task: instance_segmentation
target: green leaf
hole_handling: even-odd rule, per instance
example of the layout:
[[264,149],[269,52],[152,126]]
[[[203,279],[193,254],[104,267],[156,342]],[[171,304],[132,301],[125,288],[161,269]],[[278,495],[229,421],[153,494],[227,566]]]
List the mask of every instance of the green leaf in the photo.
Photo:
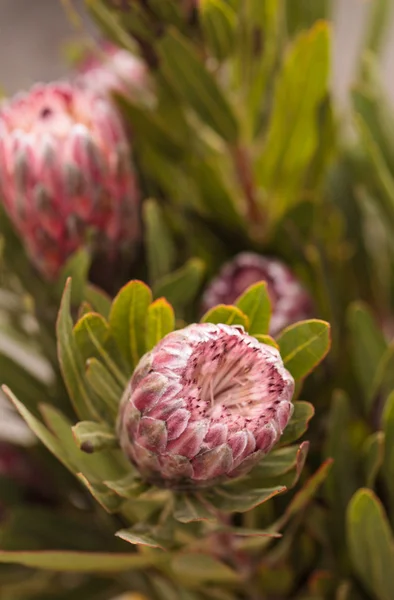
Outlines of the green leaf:
[[236,301],[236,306],[249,318],[249,326],[248,331],[250,335],[264,334],[268,334],[271,315],[271,302],[267,290],[267,286],[266,282],[259,282],[249,287]]
[[288,522],[290,518],[300,513],[300,511],[304,510],[316,494],[319,488],[325,480],[331,468],[333,462],[332,459],[327,459],[320,467],[306,482],[303,486],[300,491],[297,492],[288,505],[283,516],[274,524],[277,529],[282,529],[284,525]]
[[108,488],[105,484],[95,482],[94,484],[83,474],[79,472],[78,478],[86,487],[94,498],[102,507],[107,512],[111,514],[119,512],[122,508],[124,504],[124,499],[122,498],[112,490]]
[[206,312],[201,319],[201,323],[225,324],[228,325],[241,325],[247,332],[249,324],[248,317],[238,308],[234,306],[221,304],[214,307]]
[[363,463],[366,485],[369,489],[374,487],[377,478],[380,470],[383,464],[385,449],[385,436],[383,432],[379,431],[371,434],[367,437],[362,447]]
[[289,446],[285,448],[280,448],[271,452],[260,461],[259,464],[254,467],[250,474],[251,478],[256,479],[261,482],[269,478],[278,477],[287,473],[291,470],[296,467],[297,461],[297,456],[299,449],[298,444],[293,446]]
[[220,584],[233,583],[237,582],[239,576],[226,565],[210,555],[195,552],[193,553],[185,553],[176,555],[171,562],[171,568],[177,578],[186,586],[198,586],[205,582],[210,582]]
[[378,327],[368,306],[358,302],[352,304],[349,309],[348,316],[348,323],[352,338],[351,356],[364,401],[364,407],[367,412],[371,409],[373,398],[373,391],[376,373],[387,348],[387,345],[382,332]]
[[308,428],[309,422],[315,414],[315,409],[310,403],[302,401],[298,401],[294,403],[294,412],[280,440],[280,445],[282,446],[290,443],[296,440],[303,435]]
[[383,429],[385,437],[385,443],[383,469],[382,468],[386,486],[389,494],[390,506],[390,513],[394,523],[394,392],[392,392],[386,402],[383,413]]
[[174,519],[182,523],[187,523],[199,521],[215,520],[215,516],[208,510],[205,504],[201,501],[197,495],[184,493],[175,495]]
[[255,334],[254,336],[260,343],[268,345],[273,347],[279,350],[279,346],[278,344],[271,336],[267,335]]
[[202,26],[204,37],[210,50],[219,60],[223,60],[233,52],[235,43],[236,13],[224,0],[201,0],[198,5],[198,9],[200,13],[200,21]]
[[120,479],[114,480],[108,480],[104,481],[105,485],[110,489],[117,493],[120,497],[128,499],[134,499],[141,495],[141,494],[149,489],[148,484],[142,482],[136,478],[136,473],[132,471],[133,472],[129,473],[124,477]]
[[70,312],[71,286],[71,280],[68,280],[64,292],[59,312],[57,323],[57,338],[59,363],[68,392],[76,412],[80,419],[85,420],[95,419],[100,420],[100,415],[92,400],[92,396],[84,376],[84,363],[73,333],[73,324]]
[[135,529],[132,528],[128,529],[124,529],[117,531],[115,535],[121,539],[131,544],[140,545],[155,548],[159,548],[165,551],[166,546],[162,539],[155,539],[154,535],[150,533],[140,532],[138,527]]
[[152,295],[150,289],[141,281],[134,280],[130,282],[122,288],[115,298],[112,304],[109,321],[111,331],[129,365],[131,374],[141,358],[146,351],[145,342],[145,324],[148,308],[152,300]]
[[101,289],[90,283],[88,283],[85,288],[85,293],[84,297],[87,302],[93,306],[94,310],[103,316],[107,320],[109,316],[111,305],[111,298],[103,291]]
[[85,287],[87,282],[88,274],[91,262],[91,258],[86,248],[81,248],[74,253],[67,261],[60,274],[56,285],[58,296],[61,297],[68,278],[71,278],[73,282],[71,297],[71,303],[74,305],[79,305],[85,297]]
[[[104,346],[109,337],[110,332],[108,323],[99,313],[88,312],[81,317],[74,327],[74,338],[82,357],[85,361],[89,358],[98,356],[97,345]],[[92,340],[92,334],[96,340],[96,345]]]
[[66,452],[63,448],[58,439],[49,431],[47,427],[30,412],[5,385],[1,388],[5,394],[13,404],[19,413],[33,432],[49,451],[73,473],[75,473],[75,469]]
[[225,97],[221,92],[216,82],[199,58],[193,46],[179,34],[174,31],[168,31],[166,35],[157,43],[157,47],[163,70],[182,99],[192,107],[201,119],[225,140],[230,143],[235,143],[238,138],[238,123]]
[[241,512],[239,513],[247,512],[252,509],[269,500],[275,496],[286,491],[286,487],[282,486],[264,489],[248,489],[241,483],[236,485],[218,487],[213,491],[206,493],[206,500],[210,503],[217,509],[225,513]]
[[372,596],[380,600],[392,600],[394,596],[394,580],[392,573],[394,562],[394,539],[383,507],[379,500],[371,490],[361,488],[356,492],[349,505],[347,513],[347,536],[349,547],[349,551],[353,566],[359,578],[365,587]]
[[149,306],[147,315],[146,336],[146,350],[149,351],[162,339],[169,333],[173,331],[175,327],[175,315],[172,306],[163,298],[159,298]]
[[115,422],[118,412],[120,402],[124,389],[113,377],[106,367],[96,359],[92,358],[87,361],[86,378],[92,389],[100,400],[103,407],[107,412],[113,423]]
[[173,306],[176,312],[179,311],[193,302],[201,286],[205,269],[204,263],[199,259],[195,258],[189,260],[185,265],[176,271],[162,278],[154,287],[154,294],[155,298],[163,297],[167,299],[169,303]]
[[329,530],[332,541],[338,548],[338,553],[343,552],[342,546],[343,532],[345,528],[345,512],[350,499],[358,487],[357,469],[358,465],[358,458],[351,441],[351,420],[352,416],[349,398],[344,392],[338,390],[333,393],[327,427],[327,436],[324,449],[325,456],[334,460],[325,484],[326,495],[330,503],[330,511],[328,515]]
[[[290,46],[282,69],[277,78],[273,103],[273,110],[268,131],[266,144],[256,168],[260,183],[265,189],[277,191],[275,210],[278,217],[297,196],[297,190],[303,183],[306,171],[319,143],[318,112],[321,103],[328,92],[330,56],[330,32],[328,24],[321,21],[309,30],[300,34]],[[300,65],[304,66],[300,72]]]
[[284,364],[296,380],[304,378],[322,361],[329,351],[331,343],[330,332],[330,325],[324,321],[313,319],[294,324],[284,330],[277,339]]
[[145,569],[156,563],[156,556],[128,553],[79,552],[67,551],[36,551],[32,552],[14,551],[8,552],[0,551],[0,563],[14,563],[34,568],[64,572],[99,573],[126,571],[136,569]]
[[144,237],[149,273],[149,280],[153,283],[170,272],[174,264],[176,256],[174,244],[168,231],[164,218],[163,211],[157,202],[152,199],[144,200],[143,209],[143,219],[145,226],[145,233]]
[[113,429],[104,424],[88,421],[81,421],[71,428],[77,444],[82,451],[90,453],[107,448],[118,447],[118,441]]

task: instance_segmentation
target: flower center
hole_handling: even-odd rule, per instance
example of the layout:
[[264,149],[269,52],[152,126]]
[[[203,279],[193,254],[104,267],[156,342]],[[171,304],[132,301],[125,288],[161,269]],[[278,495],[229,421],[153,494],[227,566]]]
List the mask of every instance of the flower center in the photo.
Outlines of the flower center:
[[262,404],[269,394],[269,389],[264,383],[264,373],[269,367],[260,360],[255,348],[251,347],[240,338],[234,338],[224,343],[221,341],[205,342],[198,348],[199,358],[195,363],[192,375],[192,379],[199,389],[199,403],[204,407],[203,412],[205,416],[215,420],[232,417],[253,419],[261,416]]

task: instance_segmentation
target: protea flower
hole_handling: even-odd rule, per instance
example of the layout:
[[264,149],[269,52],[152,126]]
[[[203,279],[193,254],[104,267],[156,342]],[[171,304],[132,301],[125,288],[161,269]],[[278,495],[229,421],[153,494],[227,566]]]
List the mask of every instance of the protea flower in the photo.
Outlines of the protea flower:
[[202,304],[204,312],[218,304],[233,304],[242,293],[251,285],[263,280],[267,282],[267,288],[272,304],[272,316],[270,324],[270,333],[274,336],[287,326],[293,323],[310,317],[312,313],[312,299],[296,278],[289,268],[280,260],[269,257],[264,257],[254,253],[245,252],[237,255],[233,260],[225,264],[218,275],[212,281],[204,293]]
[[285,368],[277,350],[258,341],[244,332],[242,327],[207,324],[195,324],[169,334],[151,351],[144,356],[137,367],[122,400],[118,422],[118,430],[121,447],[146,480],[158,485],[177,488],[210,485],[224,478],[237,476],[250,470],[262,456],[268,453],[279,439],[291,416],[293,407],[291,401],[295,381]]
[[19,95],[4,104],[0,111],[0,194],[9,215],[25,244],[31,259],[45,277],[54,278],[70,254],[84,244],[88,230],[95,234],[94,239],[108,256],[116,255],[121,245],[132,246],[138,236],[137,208],[139,196],[131,163],[130,151],[119,116],[112,105],[105,98],[66,83],[55,83],[47,85],[37,85],[28,93]]
[[98,94],[109,95],[116,93],[135,99],[147,100],[150,96],[149,89],[150,85],[148,71],[144,63],[141,59],[124,49],[118,47],[108,42],[104,42],[92,52],[88,53],[78,65],[78,69],[79,75],[76,79],[76,84],[80,86],[91,90]]

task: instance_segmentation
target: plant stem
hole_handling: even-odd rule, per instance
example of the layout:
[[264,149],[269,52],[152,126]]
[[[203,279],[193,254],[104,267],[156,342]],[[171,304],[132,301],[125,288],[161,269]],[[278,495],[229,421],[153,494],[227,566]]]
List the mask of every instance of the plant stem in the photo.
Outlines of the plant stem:
[[251,224],[261,224],[262,220],[262,215],[258,205],[257,196],[251,164],[250,158],[247,152],[246,148],[238,145],[230,149],[233,159],[238,180],[243,191],[247,210],[247,217]]

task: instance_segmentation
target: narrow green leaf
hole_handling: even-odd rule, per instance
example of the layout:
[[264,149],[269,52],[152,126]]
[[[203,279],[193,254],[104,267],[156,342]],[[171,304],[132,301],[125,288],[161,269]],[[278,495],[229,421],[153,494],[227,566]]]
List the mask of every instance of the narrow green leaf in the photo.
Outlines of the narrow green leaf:
[[170,304],[174,307],[175,311],[180,311],[194,301],[202,282],[205,269],[204,263],[199,259],[195,258],[189,260],[183,267],[161,279],[154,287],[154,294],[155,298],[162,297],[166,298]]
[[239,576],[226,565],[215,558],[209,555],[194,552],[196,553],[189,553],[179,554],[174,557],[171,563],[172,570],[177,577],[188,586],[200,585],[203,582],[209,582],[221,584],[229,583],[233,583],[237,581]]
[[118,441],[113,429],[104,424],[88,421],[81,421],[71,428],[77,444],[82,451],[90,453],[107,448],[118,447]]
[[286,428],[280,440],[280,446],[288,444],[296,440],[303,435],[308,428],[309,422],[314,415],[315,411],[314,407],[310,403],[302,401],[298,401],[294,403],[294,411],[289,423]]
[[267,334],[269,330],[269,324],[271,316],[271,302],[268,294],[266,282],[259,282],[249,287],[236,301],[236,306],[249,318],[249,326],[248,331],[250,335]]
[[73,473],[75,473],[74,466],[57,438],[49,431],[47,427],[30,412],[5,385],[1,388],[5,394],[13,404],[19,413],[33,432],[49,451]]
[[259,464],[254,467],[250,474],[250,478],[257,479],[261,482],[268,478],[277,477],[283,475],[296,467],[297,455],[299,449],[298,445],[277,449],[271,452],[261,460]]
[[359,459],[351,442],[351,423],[352,415],[350,401],[346,394],[340,390],[336,390],[333,395],[327,422],[327,432],[324,449],[324,456],[333,459],[333,463],[325,483],[326,495],[330,503],[330,511],[328,515],[329,530],[332,543],[338,545],[338,553],[343,552],[341,545],[343,538],[343,532],[345,528],[345,515],[347,506],[358,485],[357,469]]
[[137,529],[129,528],[131,529],[123,529],[116,532],[116,536],[131,544],[146,546],[154,548],[159,548],[165,551],[166,546],[161,539],[156,540],[153,535],[142,533]]
[[238,137],[238,123],[225,97],[221,92],[216,82],[199,58],[197,52],[190,43],[177,32],[169,30],[165,36],[158,42],[157,47],[162,63],[163,70],[183,100],[191,106],[202,120],[228,142],[235,143]]
[[[277,191],[275,211],[279,216],[297,196],[296,191],[303,182],[306,170],[318,145],[319,137],[318,112],[322,101],[328,91],[330,56],[330,29],[326,22],[320,21],[309,30],[300,34],[291,45],[287,53],[283,67],[277,78],[273,105],[274,109],[271,117],[265,149],[255,171],[259,174],[260,183],[267,189]],[[303,65],[301,73],[299,65]]]
[[102,404],[112,417],[113,421],[116,419],[118,413],[120,401],[124,390],[120,385],[117,380],[114,379],[111,374],[105,366],[95,358],[91,358],[87,363],[86,378],[92,389],[100,399]]
[[149,306],[147,315],[146,338],[146,350],[149,351],[163,338],[169,333],[173,331],[175,327],[175,315],[172,306],[163,298],[159,298]]
[[71,280],[68,281],[65,288],[57,321],[57,342],[59,363],[65,383],[76,412],[80,419],[87,420],[92,419],[100,419],[100,416],[94,404],[84,376],[84,366],[81,354],[73,334],[73,324],[70,312],[71,286]]
[[276,524],[276,528],[281,529],[287,523],[289,519],[303,510],[304,510],[316,494],[319,488],[325,480],[329,472],[332,465],[332,459],[327,459],[320,467],[306,482],[303,486],[300,491],[297,492],[287,507],[283,516],[278,521]]
[[81,552],[52,550],[50,551],[36,551],[32,552],[16,551],[8,552],[4,551],[0,551],[0,563],[13,563],[23,565],[27,567],[64,572],[99,573],[128,571],[134,569],[146,569],[156,562],[155,557],[150,555],[126,553]]
[[331,343],[330,332],[330,326],[327,322],[315,319],[295,323],[284,330],[277,339],[284,364],[296,380],[304,378],[322,361],[329,351]]
[[158,203],[153,199],[147,199],[143,205],[143,218],[145,226],[145,234],[144,238],[149,272],[149,279],[152,284],[170,272],[174,265],[175,259],[175,248],[166,224],[162,210]]
[[394,580],[392,573],[394,562],[394,539],[382,504],[372,491],[362,488],[356,492],[349,505],[347,513],[347,536],[350,555],[354,569],[368,592],[380,600],[392,600],[394,596]]
[[352,338],[352,353],[351,357],[353,362],[355,373],[357,377],[364,402],[364,407],[367,412],[370,410],[373,399],[372,394],[379,365],[386,351],[387,345],[382,332],[377,325],[369,308],[363,304],[358,302],[352,304],[349,309],[348,316],[348,323]]
[[270,336],[268,335],[254,334],[254,336],[260,343],[268,345],[273,347],[279,350],[279,346],[277,342]]
[[98,313],[89,312],[83,315],[76,324],[73,329],[75,342],[77,345],[82,357],[85,361],[89,358],[97,356],[97,349],[92,340],[92,333],[99,345],[104,346],[109,337],[110,330],[107,321]]
[[225,324],[228,325],[240,325],[247,331],[249,324],[248,317],[237,307],[230,305],[224,305],[222,304],[212,308],[205,313],[201,319],[201,323]]
[[86,476],[79,472],[78,476],[79,480],[87,487],[93,497],[101,506],[105,511],[111,514],[119,512],[124,504],[124,499],[122,498],[112,490],[107,487],[106,485],[99,482],[92,483]]
[[205,504],[201,501],[197,495],[188,494],[184,493],[185,494],[176,494],[175,499],[174,518],[181,523],[188,523],[198,521],[215,520],[215,516],[208,510]]
[[385,436],[383,432],[379,431],[368,436],[364,443],[362,448],[363,462],[365,476],[366,486],[370,488],[373,488],[380,470],[383,464],[385,451]]
[[130,375],[146,350],[145,345],[145,324],[148,308],[152,300],[152,295],[150,289],[141,281],[134,280],[130,282],[122,288],[115,298],[112,305],[109,319],[110,329],[130,367]]
[[215,491],[207,492],[206,499],[217,509],[225,513],[240,512],[240,513],[247,512],[252,509],[269,500],[275,496],[286,491],[286,487],[282,486],[264,489],[246,489],[240,484],[239,488],[236,486],[217,487]]
[[71,303],[74,305],[79,305],[82,301],[85,295],[85,289],[91,262],[91,258],[86,248],[81,248],[74,253],[67,261],[63,268],[56,285],[58,296],[61,297],[68,278],[72,278],[73,282],[71,296]]
[[390,505],[390,514],[394,523],[394,392],[392,392],[386,402],[383,413],[383,429],[385,437],[384,459],[383,466],[383,474],[389,495]]
[[202,26],[204,37],[210,50],[219,60],[223,60],[233,52],[235,41],[236,19],[236,14],[233,8],[228,5],[224,0],[201,0],[198,5],[200,16],[200,21]]
[[136,473],[133,471],[124,477],[120,479],[114,480],[108,480],[104,481],[105,485],[110,489],[117,493],[120,497],[128,499],[134,499],[141,495],[141,494],[149,489],[148,484],[142,482],[138,479],[136,479]]
[[111,298],[103,291],[101,289],[90,283],[88,283],[85,288],[85,293],[84,297],[87,302],[93,306],[94,310],[100,314],[107,320],[109,316],[111,305]]

